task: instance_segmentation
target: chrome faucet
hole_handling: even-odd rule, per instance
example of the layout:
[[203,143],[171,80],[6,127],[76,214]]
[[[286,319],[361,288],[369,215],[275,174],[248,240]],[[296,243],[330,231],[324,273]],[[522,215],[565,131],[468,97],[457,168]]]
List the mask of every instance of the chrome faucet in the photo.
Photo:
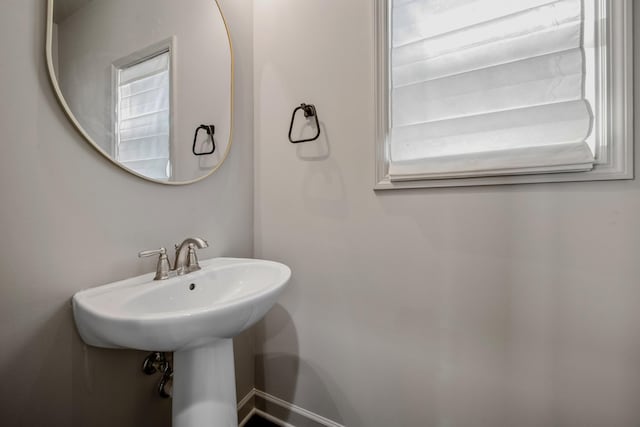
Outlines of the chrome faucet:
[[175,244],[175,259],[173,271],[177,272],[177,275],[181,275],[202,269],[200,268],[195,250],[196,248],[201,249],[206,248],[209,246],[206,240],[199,238],[187,238],[180,244]]
[[159,255],[155,276],[153,280],[162,280],[167,279],[172,275],[182,275],[202,269],[199,265],[196,253],[196,248],[201,249],[209,247],[207,240],[199,238],[187,238],[180,244],[175,244],[176,255],[173,269],[171,267],[165,247],[155,250],[142,251],[138,253],[138,257],[145,257]]

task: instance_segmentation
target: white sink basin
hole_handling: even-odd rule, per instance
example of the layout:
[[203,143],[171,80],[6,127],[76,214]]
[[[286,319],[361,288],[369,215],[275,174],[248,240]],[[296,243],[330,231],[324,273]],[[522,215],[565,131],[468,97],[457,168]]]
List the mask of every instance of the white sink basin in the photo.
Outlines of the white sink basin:
[[203,270],[155,282],[152,273],[77,292],[73,298],[73,311],[78,330],[83,340],[89,345],[108,348],[127,348],[152,351],[174,351],[173,425],[181,427],[202,426],[237,426],[235,407],[235,389],[232,342],[231,338],[260,320],[275,303],[291,276],[291,270],[281,263],[251,259],[217,258],[200,262]]
[[291,270],[281,263],[251,259],[217,258],[200,262],[202,270],[185,275],[154,282],[152,273],[75,293],[73,300],[73,311],[80,335],[86,343],[97,347],[116,348],[128,348],[153,351],[178,351],[205,344],[216,339],[232,337],[254,324],[273,306],[290,277]]

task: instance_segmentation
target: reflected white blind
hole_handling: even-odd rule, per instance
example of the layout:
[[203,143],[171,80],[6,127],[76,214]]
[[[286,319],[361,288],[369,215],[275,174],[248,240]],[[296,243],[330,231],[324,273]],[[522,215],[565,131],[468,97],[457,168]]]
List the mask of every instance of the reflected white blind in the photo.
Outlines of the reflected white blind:
[[390,180],[402,180],[589,170],[593,167],[594,157],[593,150],[586,141],[592,129],[592,110],[584,95],[585,73],[585,50],[582,43],[583,9],[582,0],[392,0],[391,94],[390,167]]
[[170,175],[169,153],[170,121],[170,52],[164,52],[118,71],[117,139],[117,158],[121,163],[145,176],[157,179],[168,179]]

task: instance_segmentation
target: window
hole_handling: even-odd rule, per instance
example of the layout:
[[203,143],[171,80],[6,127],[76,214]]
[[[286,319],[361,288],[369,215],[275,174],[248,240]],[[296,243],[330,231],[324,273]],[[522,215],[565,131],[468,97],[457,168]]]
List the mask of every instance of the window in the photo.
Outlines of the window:
[[632,178],[631,2],[599,0],[523,0],[508,2],[500,0],[378,0],[378,84],[379,134],[377,189],[414,187]]
[[170,106],[171,80],[170,69],[171,59],[170,50],[166,49],[122,66],[115,66],[116,89],[115,130],[115,156],[118,162],[147,177],[166,181],[171,175],[170,154],[170,124],[171,110]]

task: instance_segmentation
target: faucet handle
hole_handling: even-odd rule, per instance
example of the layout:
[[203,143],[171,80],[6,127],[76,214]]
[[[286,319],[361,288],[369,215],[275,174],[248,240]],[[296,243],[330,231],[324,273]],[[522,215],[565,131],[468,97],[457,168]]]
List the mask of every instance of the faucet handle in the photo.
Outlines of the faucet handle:
[[185,272],[191,272],[200,270],[201,268],[199,264],[195,249],[196,249],[196,245],[192,243],[188,245],[188,253],[186,262],[185,267]]
[[162,247],[155,250],[150,250],[142,251],[138,253],[138,257],[148,257],[152,256],[159,255],[154,280],[163,280],[169,278],[169,273],[171,269],[167,254],[166,248]]
[[139,252],[138,255],[139,258],[146,257],[155,256],[153,255],[158,255],[163,256],[161,255],[166,255],[166,248],[162,247],[161,248],[153,250],[147,250]]

